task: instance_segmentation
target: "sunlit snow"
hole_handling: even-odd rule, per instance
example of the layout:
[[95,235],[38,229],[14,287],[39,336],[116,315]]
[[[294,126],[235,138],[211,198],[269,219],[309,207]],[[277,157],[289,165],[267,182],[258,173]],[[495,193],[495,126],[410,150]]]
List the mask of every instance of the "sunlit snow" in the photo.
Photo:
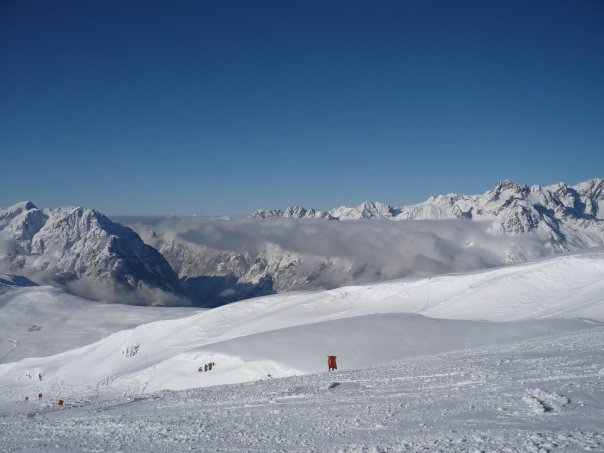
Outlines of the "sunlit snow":
[[[72,317],[61,293],[47,287],[7,287],[0,298],[4,309],[49,292],[46,302],[17,324],[0,312],[4,336],[18,337],[6,359],[24,357],[19,351],[39,350],[39,355],[0,365],[0,441],[9,450],[56,447],[70,450],[218,450],[335,450],[476,449],[604,448],[600,421],[604,413],[604,326],[604,252],[598,250],[474,273],[342,288],[329,291],[285,294],[253,299],[206,311],[185,310],[176,317],[130,327],[140,312],[140,323],[153,320],[142,315],[148,308],[98,305],[93,314],[100,329],[89,338],[75,334],[71,342],[63,338],[60,348],[50,340]],[[337,355],[338,372],[327,372],[326,358]],[[202,371],[207,363],[215,363],[213,370]]]

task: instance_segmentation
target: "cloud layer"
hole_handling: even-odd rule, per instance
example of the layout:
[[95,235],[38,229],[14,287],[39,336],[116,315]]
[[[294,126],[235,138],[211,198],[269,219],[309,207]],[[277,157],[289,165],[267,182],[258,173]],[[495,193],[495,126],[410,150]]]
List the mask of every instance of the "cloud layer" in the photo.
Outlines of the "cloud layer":
[[473,270],[541,257],[551,253],[545,242],[536,235],[528,234],[513,237],[488,233],[488,223],[457,220],[383,222],[366,220],[344,222],[280,219],[261,220],[245,219],[222,220],[198,218],[175,218],[131,224],[138,231],[151,229],[164,241],[175,241],[208,249],[206,253],[217,251],[274,259],[276,254],[292,254],[302,258],[293,273],[300,277],[312,276],[312,286],[329,288],[349,284],[358,284],[410,276],[424,276]]

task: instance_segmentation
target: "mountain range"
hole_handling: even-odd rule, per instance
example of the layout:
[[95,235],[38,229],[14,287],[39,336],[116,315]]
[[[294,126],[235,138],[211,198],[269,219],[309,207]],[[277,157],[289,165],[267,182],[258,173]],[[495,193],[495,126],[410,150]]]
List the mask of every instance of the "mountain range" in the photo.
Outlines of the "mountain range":
[[77,207],[40,209],[30,202],[22,202],[0,210],[0,271],[26,277],[37,283],[49,283],[63,287],[74,293],[95,299],[142,304],[214,306],[246,298],[286,291],[332,288],[404,277],[424,277],[446,273],[467,271],[526,261],[557,253],[604,245],[604,179],[592,179],[573,186],[559,183],[544,187],[520,185],[504,180],[482,195],[453,194],[434,196],[419,204],[399,208],[377,202],[366,202],[355,208],[342,207],[324,211],[299,207],[256,211],[248,218],[206,218],[184,217],[152,219],[131,217],[117,220],[128,225],[123,225],[94,210]]
[[602,239],[602,220],[604,220],[604,179],[591,179],[574,186],[569,186],[562,182],[545,187],[520,185],[507,180],[500,181],[495,187],[481,195],[450,194],[434,196],[422,203],[403,207],[394,207],[384,203],[373,201],[367,201],[356,207],[341,207],[323,211],[296,206],[289,207],[284,210],[258,210],[251,214],[251,218],[264,219],[279,217],[302,219],[356,220],[364,219],[397,220],[456,219],[482,220],[491,222],[491,232],[516,235],[536,230],[549,234],[563,250],[565,233],[570,230],[587,232],[588,237],[581,238],[586,246],[591,245],[591,238],[597,242]]
[[521,262],[558,253],[604,245],[604,179],[592,179],[573,186],[559,183],[545,187],[520,185],[505,180],[481,195],[450,194],[431,197],[423,203],[398,208],[377,202],[366,202],[355,208],[340,207],[326,211],[293,206],[283,210],[262,210],[254,212],[249,219],[211,220],[184,218],[147,223],[132,221],[131,226],[166,257],[181,278],[204,280],[214,289],[205,294],[219,302],[275,292],[339,287],[408,276],[428,276]]

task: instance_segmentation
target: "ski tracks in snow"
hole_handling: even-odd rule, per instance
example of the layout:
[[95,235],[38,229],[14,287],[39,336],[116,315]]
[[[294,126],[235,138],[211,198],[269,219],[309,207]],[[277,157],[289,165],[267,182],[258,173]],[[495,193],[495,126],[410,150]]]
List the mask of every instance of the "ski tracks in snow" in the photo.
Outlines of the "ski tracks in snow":
[[604,417],[604,380],[602,375],[604,327],[528,340],[508,345],[415,357],[365,369],[334,372],[175,392],[164,391],[142,397],[105,394],[101,397],[72,395],[65,399],[77,403],[51,412],[36,403],[0,402],[0,443],[7,451],[58,448],[65,451],[185,451],[191,449],[202,451],[470,451],[529,451],[604,449],[601,421]]

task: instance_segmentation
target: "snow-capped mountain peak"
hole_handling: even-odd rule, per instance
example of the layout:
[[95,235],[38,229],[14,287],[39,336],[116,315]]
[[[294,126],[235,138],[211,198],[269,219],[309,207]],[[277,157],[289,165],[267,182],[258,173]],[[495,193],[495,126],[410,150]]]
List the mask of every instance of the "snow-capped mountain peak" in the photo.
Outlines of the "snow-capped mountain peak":
[[[414,205],[394,207],[384,203],[369,201],[353,208],[347,207],[334,208],[328,212],[331,217],[338,220],[378,219],[395,221],[404,220],[465,219],[491,222],[490,230],[495,233],[516,235],[538,230],[552,239],[552,246],[563,250],[568,248],[563,239],[568,235],[574,236],[573,232],[587,230],[587,235],[578,240],[586,246],[604,242],[604,179],[591,179],[574,186],[569,186],[562,182],[543,187],[536,185],[521,185],[506,179],[500,181],[491,189],[480,195],[467,195],[454,193],[429,197],[425,202]],[[254,218],[286,217],[305,218],[302,216],[294,217],[279,210],[255,212]],[[296,208],[304,213],[304,208]]]
[[[119,300],[131,299],[129,292],[145,289],[149,294],[156,290],[169,293],[178,292],[179,282],[170,266],[159,252],[144,243],[135,231],[114,222],[96,210],[79,207],[67,207],[40,210],[32,202],[21,202],[0,211],[0,233],[3,239],[0,249],[0,260],[8,271],[29,276],[36,281],[75,285],[75,291],[96,298]],[[145,297],[140,295],[139,303],[145,303]]]
[[26,211],[32,210],[38,208],[30,201],[22,201],[24,202],[19,202],[0,211],[0,221],[11,219]]
[[391,206],[385,203],[374,201],[367,201],[354,208],[342,207],[336,208],[329,211],[331,216],[340,220],[371,219],[375,218],[378,219],[388,219],[392,218],[398,214],[397,210]]
[[278,209],[274,210],[257,210],[249,217],[259,219],[264,219],[278,217],[297,219],[320,219],[335,220],[329,213],[313,208],[307,209],[300,206],[291,206],[283,210]]

